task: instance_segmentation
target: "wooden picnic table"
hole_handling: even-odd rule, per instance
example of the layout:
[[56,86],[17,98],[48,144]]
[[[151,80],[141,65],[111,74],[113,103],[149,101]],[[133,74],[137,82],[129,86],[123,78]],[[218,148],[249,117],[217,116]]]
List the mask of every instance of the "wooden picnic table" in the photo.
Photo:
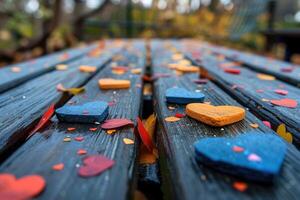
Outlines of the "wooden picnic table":
[[[141,40],[137,39],[127,40],[106,40],[104,46],[96,42],[86,46],[67,50],[23,63],[11,65],[0,70],[0,184],[1,174],[10,173],[18,178],[34,174],[42,176],[46,182],[46,187],[35,199],[129,199],[138,198],[136,190],[141,190],[148,199],[297,199],[300,194],[299,186],[300,178],[300,155],[297,147],[300,147],[300,119],[299,104],[294,109],[271,105],[270,100],[275,99],[290,98],[300,102],[296,65],[291,72],[280,74],[282,68],[289,68],[290,64],[251,55],[236,51],[236,57],[224,49],[194,40]],[[282,137],[275,131],[280,124],[284,124],[291,134],[293,143],[282,140],[288,148],[281,171],[272,184],[252,182],[216,171],[196,161],[194,143],[200,139],[225,136],[232,138],[250,131]],[[166,103],[165,91],[173,87],[181,87],[191,91],[205,93],[205,102],[214,105],[234,105],[246,108],[246,116],[244,120],[224,127],[210,127],[185,115],[185,105]],[[108,119],[126,118],[134,122],[134,127],[128,126],[118,129],[113,133],[101,128],[101,124],[62,123],[54,114],[48,124],[35,132],[28,138],[51,103],[57,108],[67,105],[79,105],[96,100],[109,102],[109,112]],[[83,158],[90,155],[102,155],[114,161],[114,165],[109,169],[94,177],[84,178],[78,175],[78,170],[83,164]],[[147,152],[151,162],[140,162],[144,147],[148,148],[149,143],[137,127],[137,117],[146,119],[153,111],[157,119],[154,135],[150,141],[154,148],[153,152]],[[130,89],[118,89],[105,90],[99,89],[98,80],[104,78],[127,79],[131,81]],[[179,65],[193,65],[200,70],[187,73],[175,69]],[[61,85],[68,89],[82,87],[86,90],[78,95],[61,91]],[[247,184],[246,191],[239,191],[232,186],[237,180]],[[94,66],[96,71],[88,73],[79,71],[79,66]],[[224,65],[241,71],[238,75],[224,72]],[[182,118],[173,122],[165,119],[182,113]],[[289,91],[286,96],[275,93],[275,88]],[[269,81],[258,78],[259,73],[273,77]],[[58,164],[63,164],[63,169],[56,171],[52,167]],[[64,64],[68,68],[60,71],[57,64]],[[266,126],[262,121],[270,121],[273,130]],[[265,63],[274,64],[275,68],[265,68]],[[78,155],[78,150],[86,150],[85,155]],[[123,139],[129,139],[134,144],[126,144]],[[199,77],[208,79],[199,84]]]

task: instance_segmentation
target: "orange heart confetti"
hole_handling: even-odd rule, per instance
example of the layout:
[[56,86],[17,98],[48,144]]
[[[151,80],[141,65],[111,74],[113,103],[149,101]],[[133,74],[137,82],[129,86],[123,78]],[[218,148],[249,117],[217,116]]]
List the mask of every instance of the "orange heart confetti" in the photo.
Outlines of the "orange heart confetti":
[[64,164],[63,163],[59,163],[54,165],[53,164],[52,169],[56,171],[60,171],[64,169]]
[[91,73],[96,72],[97,68],[98,67],[93,66],[83,65],[82,64],[79,68],[80,71],[83,72]]
[[237,181],[233,183],[233,188],[234,188],[239,191],[242,192],[246,191],[248,188],[248,184],[244,182],[241,182]]
[[276,131],[278,135],[287,141],[287,142],[292,143],[293,139],[293,138],[292,134],[286,131],[286,127],[285,124],[281,124],[277,127],[277,131]]
[[170,122],[176,122],[180,120],[180,118],[173,116],[169,116],[171,117],[167,117],[166,116],[165,121]]

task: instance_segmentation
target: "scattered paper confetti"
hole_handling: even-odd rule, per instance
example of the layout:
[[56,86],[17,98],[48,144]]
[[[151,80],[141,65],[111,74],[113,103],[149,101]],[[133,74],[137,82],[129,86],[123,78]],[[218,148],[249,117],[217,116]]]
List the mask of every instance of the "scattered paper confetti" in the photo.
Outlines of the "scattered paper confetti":
[[180,120],[180,118],[172,116],[168,117],[167,118],[166,116],[165,121],[170,122],[176,122]]
[[68,68],[69,67],[65,64],[60,64],[56,65],[56,70],[61,71],[67,70]]
[[47,123],[51,118],[55,111],[55,106],[53,103],[46,111],[43,115],[42,117],[36,126],[29,134],[27,138],[28,139],[36,132],[45,126]]
[[78,171],[78,175],[86,178],[96,176],[100,174],[104,171],[110,168],[114,165],[115,162],[113,160],[109,159],[104,156],[100,155],[90,155],[92,156],[88,156],[83,159],[83,166],[80,167]]
[[241,182],[237,181],[233,183],[233,188],[241,192],[243,192],[247,190],[248,188],[248,184],[244,182]]
[[110,129],[112,130],[106,130],[106,133],[110,135],[116,132],[116,130],[114,129]]
[[70,127],[66,129],[71,132],[71,131],[75,131],[77,129],[74,127]]
[[88,152],[87,151],[83,149],[79,149],[77,152],[78,155],[84,155]]
[[266,126],[270,128],[271,128],[271,123],[268,121],[262,121],[264,124]]
[[73,139],[80,142],[84,140],[84,137],[80,136],[76,137]]
[[260,157],[256,154],[252,153],[248,156],[248,160],[251,161],[256,162],[260,162],[261,161],[261,157]]
[[296,100],[290,99],[284,98],[286,99],[274,100],[270,100],[270,102],[274,105],[285,107],[290,108],[296,108],[298,103],[297,102]]
[[137,129],[140,137],[144,145],[145,145],[149,152],[153,152],[154,148],[154,145],[152,141],[151,137],[148,132],[145,128],[141,120],[139,119],[141,118],[137,118]]
[[68,93],[73,95],[77,95],[81,93],[85,92],[85,88],[84,87],[74,88],[65,88],[61,83],[56,86],[57,91],[64,92],[68,92]]
[[96,72],[97,68],[98,67],[93,66],[81,65],[79,68],[79,69],[81,72],[85,72],[89,73]]
[[185,114],[180,113],[176,113],[175,116],[175,117],[180,118],[186,117],[185,116]]
[[62,140],[65,142],[70,142],[71,140],[71,138],[70,137],[66,137]]
[[277,127],[277,131],[276,131],[278,135],[287,141],[287,142],[292,143],[293,139],[293,138],[292,134],[286,131],[286,127],[285,124],[281,124]]
[[128,145],[134,144],[134,140],[127,138],[123,138],[123,142]]
[[236,145],[232,147],[232,149],[234,152],[238,152],[239,153],[244,151],[244,148],[239,146],[236,146]]
[[250,123],[250,126],[253,128],[258,128],[260,126],[256,123]]
[[89,127],[89,131],[95,132],[96,130],[97,132],[97,127],[92,128],[94,127],[90,128]]
[[230,68],[226,68],[225,67],[224,72],[236,75],[239,75],[241,73],[240,69]]
[[287,90],[277,89],[273,91],[276,93],[282,95],[287,95],[288,93],[288,91]]
[[111,119],[104,121],[104,122],[101,126],[102,129],[113,129],[120,128],[126,126],[134,126],[134,124],[131,120],[127,119],[123,118],[125,119]]
[[259,73],[258,75],[257,73],[257,78],[261,79],[262,80],[272,81],[276,79],[275,77],[270,75],[264,74]]
[[1,189],[0,192],[0,199],[4,200],[15,199],[22,200],[31,199],[37,196],[43,191],[46,186],[46,182],[44,178],[42,176],[36,175],[29,175],[16,179],[16,178],[13,174],[5,173],[1,173],[0,176]]
[[64,166],[64,164],[63,163],[59,163],[54,165],[53,164],[52,169],[56,171],[60,171],[63,170]]

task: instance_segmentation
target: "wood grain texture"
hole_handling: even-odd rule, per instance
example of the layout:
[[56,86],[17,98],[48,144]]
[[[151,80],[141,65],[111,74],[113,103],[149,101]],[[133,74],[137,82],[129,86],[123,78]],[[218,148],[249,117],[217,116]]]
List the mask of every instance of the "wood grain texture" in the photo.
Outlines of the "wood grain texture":
[[[233,61],[237,61],[240,62],[249,68],[255,70],[259,72],[270,74],[276,77],[281,80],[296,86],[300,88],[300,67],[297,65],[270,58],[268,58],[261,56],[249,53],[238,51],[236,50],[223,47],[210,45],[206,44],[205,48],[209,49],[218,54],[224,55],[225,56],[229,59]],[[284,68],[288,67],[294,67],[294,68],[293,72],[284,72],[280,71]]]
[[[273,129],[276,130],[278,126],[282,123],[286,125],[288,131],[293,134],[293,142],[298,148],[300,144],[300,89],[278,80],[268,81],[257,78],[257,73],[243,66],[234,66],[241,71],[241,75],[235,75],[224,72],[219,66],[219,64],[230,61],[226,60],[220,61],[214,56],[202,50],[203,58],[201,63],[192,58],[190,54],[187,56],[197,65],[201,66],[203,70],[208,72],[215,82],[241,102],[242,104],[246,106],[262,120],[270,121]],[[280,99],[284,98],[288,98],[296,100],[299,105],[295,108],[289,108],[277,106],[274,106],[267,100]],[[273,91],[276,89],[283,89],[288,91],[288,95],[284,96],[278,94]],[[257,90],[264,90],[260,94]]]
[[[51,125],[41,132],[36,134],[1,165],[0,171],[12,173],[19,177],[28,174],[36,173],[45,177],[47,183],[46,190],[36,199],[126,199],[132,192],[136,151],[138,143],[135,137],[134,129],[129,127],[123,128],[119,130],[114,135],[108,135],[98,124],[99,129],[95,132],[88,131],[90,127],[97,127],[97,125],[85,124],[72,124],[60,123],[53,116]],[[109,108],[109,118],[127,118],[135,121],[140,111],[142,95],[141,79],[141,75],[135,75],[128,72],[122,75],[118,75],[112,74],[110,67],[112,63],[110,63],[92,79],[86,85],[86,93],[81,95],[74,96],[69,102],[83,103],[95,100],[103,100],[109,102],[114,101],[117,103]],[[77,175],[77,164],[81,165],[82,156],[76,155],[77,149],[86,149],[89,154],[103,154],[111,159],[115,160],[115,165],[110,169],[95,177],[87,178],[82,178]],[[144,47],[144,42],[137,41],[132,44],[136,50],[122,51],[123,59],[116,61],[119,65],[143,68],[145,64]],[[100,90],[98,84],[98,78],[108,78],[106,77],[129,79],[131,80],[131,88],[123,90]],[[65,168],[61,171],[52,171],[51,166],[61,162],[65,164]],[[123,143],[123,138],[130,138],[135,140],[135,145],[127,145]],[[80,142],[72,140],[77,136],[83,136],[84,140]],[[72,138],[71,142],[63,142],[63,139],[68,135]],[[66,132],[68,127],[74,127],[77,129],[71,133]]]
[[78,67],[81,65],[88,65],[97,66],[99,71],[104,64],[110,60],[113,54],[114,54],[121,49],[118,48],[110,50],[99,57],[93,57],[85,56],[75,61],[68,64],[69,69],[66,71],[53,71],[31,80],[0,95],[0,151],[1,159],[3,159],[13,150],[24,141],[27,136],[29,130],[42,115],[47,108],[53,103],[57,103],[67,96],[62,96],[62,93],[57,91],[56,86],[57,84],[62,83],[66,88],[73,87],[79,87],[95,74],[83,73],[79,72]]
[[[19,63],[4,67],[0,69],[0,93],[1,93],[19,85],[29,80],[51,71],[55,70],[55,66],[58,64],[66,64],[80,58],[81,57],[91,50],[97,46],[95,45],[88,45],[90,46],[70,49],[64,50],[57,53],[50,54],[42,57],[21,63]],[[18,67],[22,70],[17,73],[11,71],[11,67]],[[67,53],[68,57],[64,58]]]
[[[249,189],[245,192],[239,192],[232,188],[233,182],[239,179],[215,171],[196,162],[193,143],[202,138],[224,136],[231,137],[249,131],[255,130],[260,133],[273,132],[259,121],[258,119],[247,110],[246,120],[221,128],[216,128],[206,125],[188,117],[184,117],[180,121],[171,123],[164,120],[165,117],[172,116],[177,112],[184,113],[185,106],[176,106],[176,110],[169,110],[168,105],[165,101],[164,94],[167,89],[174,86],[182,87],[193,91],[197,89],[202,91],[206,96],[206,101],[210,102],[214,105],[235,105],[240,106],[237,102],[211,82],[201,86],[196,85],[191,81],[198,76],[193,74],[178,76],[172,73],[170,69],[164,67],[166,63],[170,63],[170,53],[164,50],[160,42],[152,42],[153,62],[153,71],[156,73],[169,73],[173,76],[166,78],[160,78],[154,85],[154,97],[156,100],[155,109],[157,113],[159,124],[157,136],[160,159],[161,172],[163,178],[164,191],[170,191],[164,195],[169,199],[297,199],[300,194],[298,185],[300,180],[300,155],[297,149],[291,144],[287,144],[288,148],[287,154],[280,174],[273,185],[264,185],[253,183],[249,183]],[[259,124],[259,129],[253,129],[249,124],[254,123]]]

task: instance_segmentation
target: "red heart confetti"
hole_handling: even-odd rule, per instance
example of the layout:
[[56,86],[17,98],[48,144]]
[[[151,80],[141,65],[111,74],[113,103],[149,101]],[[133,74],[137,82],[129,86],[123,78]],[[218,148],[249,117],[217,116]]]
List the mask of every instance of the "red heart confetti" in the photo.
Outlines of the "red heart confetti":
[[152,153],[154,149],[154,145],[150,136],[148,132],[145,128],[140,118],[138,116],[137,121],[137,127],[139,135],[143,143],[146,147],[148,150],[148,151]]
[[104,121],[104,122],[101,126],[102,129],[114,129],[119,128],[125,126],[134,126],[134,124],[131,120],[127,119],[111,119]]
[[84,137],[80,136],[76,137],[73,139],[80,142],[84,140]]
[[276,93],[282,95],[287,95],[288,93],[288,91],[287,90],[277,89],[273,91]]
[[44,127],[51,118],[55,111],[55,106],[53,103],[46,111],[43,115],[42,117],[36,126],[29,134],[27,138],[28,139],[39,130]]
[[89,177],[96,176],[100,174],[104,171],[110,168],[114,165],[115,162],[102,155],[90,155],[92,156],[88,156],[83,159],[83,163],[84,165],[79,168],[78,173],[81,177]]
[[185,114],[177,113],[176,112],[175,117],[180,118],[186,117],[185,116]]
[[30,175],[22,177],[18,179],[13,175],[11,174],[7,174],[4,173],[0,174],[0,199],[3,200],[11,200],[15,199],[20,200],[30,199],[37,196],[38,195],[43,191],[46,185],[46,182],[43,177],[42,177],[38,175]]
[[97,127],[93,128],[89,128],[89,131],[94,131],[92,132],[97,131]]
[[232,74],[239,75],[241,71],[239,69],[231,68],[226,68],[225,67],[224,72]]
[[238,152],[239,153],[244,151],[244,148],[243,148],[239,146],[233,146],[232,149],[234,152]]
[[271,100],[270,102],[274,105],[285,107],[292,108],[296,108],[297,106],[297,101],[292,99],[290,99],[284,98],[286,99],[276,100]]
[[233,188],[234,188],[239,191],[242,192],[246,191],[248,187],[248,184],[244,182],[237,181],[233,183]]

